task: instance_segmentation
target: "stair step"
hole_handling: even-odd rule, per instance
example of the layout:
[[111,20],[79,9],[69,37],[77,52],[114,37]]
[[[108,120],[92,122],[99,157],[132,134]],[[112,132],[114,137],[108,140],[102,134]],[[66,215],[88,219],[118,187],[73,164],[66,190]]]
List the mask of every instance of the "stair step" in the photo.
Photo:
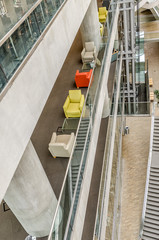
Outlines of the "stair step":
[[146,212],[145,217],[146,215],[146,219],[147,218],[159,221],[159,216],[153,215],[149,213]]
[[154,176],[159,177],[159,173],[154,172],[150,172],[150,176]]
[[146,227],[159,230],[159,225],[157,224],[150,223],[146,222],[144,222],[144,226],[146,226]]
[[159,194],[159,189],[151,188],[149,185],[148,192],[149,192],[153,194]]
[[151,176],[150,174],[150,180],[158,181],[159,183],[159,176]]
[[159,198],[159,193],[155,193],[150,191],[152,190],[148,191],[148,196],[152,197]]
[[149,209],[156,211],[159,211],[159,207],[155,206],[154,206],[147,204],[146,208]]
[[149,189],[154,189],[158,190],[159,188],[159,186],[151,184],[149,184]]
[[157,181],[152,180],[150,179],[149,183],[155,185],[159,186],[159,182]]
[[151,238],[157,240],[159,239],[159,235],[154,233],[146,232],[148,231],[143,231],[143,236],[153,237]]
[[143,231],[146,232],[144,231],[152,233],[153,234],[159,234],[159,230],[145,226],[144,225]]
[[159,220],[154,219],[147,217],[145,217],[145,222],[152,224],[157,225],[159,226]]
[[153,239],[147,236],[142,236],[141,240],[155,240],[153,237]]
[[159,207],[159,203],[153,201],[149,201],[148,199],[147,204],[149,205]]
[[159,135],[159,133],[155,132],[153,134],[153,138],[156,137],[158,137]]
[[153,143],[154,141],[158,142],[159,140],[159,136],[153,136]]
[[147,199],[151,201],[159,203],[159,199],[158,198],[150,197],[148,195]]
[[155,149],[159,148],[159,145],[154,143],[153,144],[153,148],[157,148]]
[[157,216],[159,217],[159,213],[155,210],[147,209],[146,207],[146,213]]
[[150,171],[153,172],[158,172],[159,174],[159,168],[157,168],[151,167]]
[[159,152],[159,149],[157,148],[153,148],[152,150],[156,152]]

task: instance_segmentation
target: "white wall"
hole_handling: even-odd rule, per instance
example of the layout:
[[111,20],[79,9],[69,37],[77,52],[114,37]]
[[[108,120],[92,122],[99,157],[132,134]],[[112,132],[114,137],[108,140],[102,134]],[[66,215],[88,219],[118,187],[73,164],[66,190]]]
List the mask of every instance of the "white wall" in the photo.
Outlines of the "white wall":
[[63,64],[78,30],[90,3],[91,0],[68,0],[61,10],[47,33],[14,82],[0,103],[0,164],[1,168],[0,181],[1,190],[0,191],[0,203],[3,198],[20,160],[27,145],[41,113],[52,88]]

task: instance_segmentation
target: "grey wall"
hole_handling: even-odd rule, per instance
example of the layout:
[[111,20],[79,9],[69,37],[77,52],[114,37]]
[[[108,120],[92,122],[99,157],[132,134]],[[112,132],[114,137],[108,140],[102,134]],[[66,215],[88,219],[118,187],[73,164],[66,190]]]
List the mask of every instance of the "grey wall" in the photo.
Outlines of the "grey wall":
[[30,138],[51,90],[54,84],[62,66],[74,39],[86,12],[91,0],[68,0],[61,10],[47,33],[33,54],[23,68],[14,82],[11,87],[1,101],[0,106],[0,167],[1,165],[0,184],[1,188],[0,195],[0,201],[2,200],[16,169]]

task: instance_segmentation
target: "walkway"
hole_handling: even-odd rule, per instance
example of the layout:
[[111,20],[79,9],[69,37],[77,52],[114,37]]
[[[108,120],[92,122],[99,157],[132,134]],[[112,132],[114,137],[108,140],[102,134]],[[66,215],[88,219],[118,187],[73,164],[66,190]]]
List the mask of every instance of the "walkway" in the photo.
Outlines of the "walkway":
[[151,119],[150,117],[126,117],[126,125],[128,125],[130,130],[130,134],[123,136],[123,173],[122,182],[123,180],[121,199],[121,213],[120,234],[120,240],[131,240],[138,239],[140,226],[140,225],[145,187],[147,165],[149,150],[150,129]]
[[[73,44],[63,66],[55,84],[52,90],[41,115],[34,131],[32,135],[31,140],[33,144],[45,171],[48,178],[57,198],[59,197],[60,192],[68,162],[68,158],[59,158],[53,159],[53,158],[48,150],[48,144],[51,138],[52,133],[57,130],[58,126],[62,126],[62,124],[65,118],[63,110],[63,105],[66,98],[68,94],[69,89],[76,89],[74,81],[74,77],[77,69],[81,70],[82,66],[81,58],[82,44],[80,32],[78,32]],[[20,224],[14,216],[11,211],[3,212],[1,205],[0,222],[0,238],[4,240],[20,240],[24,239],[28,235]],[[107,119],[103,119],[101,126],[100,140],[103,140],[98,143],[99,150],[97,158],[102,162],[102,158],[104,149],[105,138],[107,126]],[[96,202],[98,197],[98,189],[99,185],[101,168],[102,164],[93,171],[95,181],[93,183],[94,198],[92,203],[96,206]],[[93,219],[92,214],[95,218],[96,207],[93,206],[94,212],[88,213],[91,219]],[[109,89],[112,90],[113,81],[112,77],[109,81],[110,85]],[[81,90],[84,95],[86,94],[87,88],[82,88]],[[88,235],[89,228],[86,232],[86,235]],[[40,238],[44,240],[48,238]],[[114,69],[112,72],[114,73]]]

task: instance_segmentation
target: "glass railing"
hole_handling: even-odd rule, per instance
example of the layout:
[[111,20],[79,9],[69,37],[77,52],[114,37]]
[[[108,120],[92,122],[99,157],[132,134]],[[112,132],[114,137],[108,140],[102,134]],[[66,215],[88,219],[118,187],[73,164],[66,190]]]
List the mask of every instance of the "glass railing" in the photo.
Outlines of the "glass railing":
[[60,7],[65,0],[56,1],[48,0],[49,1],[42,0],[40,3],[33,11],[22,23],[12,34],[0,47],[0,93],[13,75],[34,45],[46,27]]
[[[106,182],[108,171],[108,160],[111,153],[111,140],[113,136],[113,129],[114,121],[117,116],[117,112],[119,112],[121,116],[122,105],[118,103],[118,107],[116,104],[110,104],[112,105],[111,110],[111,114],[109,118],[109,121],[107,130],[107,134],[105,150],[103,163],[101,179],[100,183],[100,187],[99,192],[97,209],[95,225],[94,232],[94,238],[95,240],[100,239],[101,234],[101,230],[103,217],[103,211],[105,195],[105,190]],[[117,84],[119,72],[120,65],[119,62],[117,62],[115,74],[114,91],[113,99],[111,100],[117,101]],[[119,128],[117,131],[117,126],[119,126],[118,121],[120,117],[118,117],[118,119],[116,123],[116,128],[115,133],[116,131],[115,141],[114,141],[116,148],[118,144],[118,142],[116,145],[117,140],[116,139],[117,136],[119,136]],[[115,114],[116,109],[117,107],[117,111]],[[116,171],[114,166],[114,171]],[[114,176],[112,179],[114,180]],[[119,98],[120,100],[120,95]]]
[[143,231],[143,226],[145,218],[146,210],[146,206],[148,194],[148,188],[150,175],[150,171],[152,158],[152,152],[153,138],[154,126],[155,110],[155,103],[153,103],[151,111],[152,111],[151,118],[151,128],[150,139],[149,154],[147,166],[147,173],[146,177],[145,190],[143,204],[142,214],[140,226],[139,239],[141,239]]
[[10,0],[4,1],[6,0],[1,0],[0,3],[0,39],[2,39],[9,30],[13,27],[14,27],[17,22],[29,11],[36,2],[40,2],[36,0]]
[[[109,45],[110,36],[104,33],[104,38],[102,39],[101,44],[100,50],[98,54],[98,58],[102,64],[100,66],[96,65],[93,69],[93,73],[94,77],[93,83],[89,85],[85,99],[85,103],[83,109],[82,116],[81,116],[77,130],[73,151],[71,154],[65,176],[62,188],[60,194],[50,234],[48,239],[50,240],[57,239],[57,235],[59,239],[70,239],[72,232],[78,201],[80,193],[80,190],[83,178],[84,170],[86,162],[90,140],[96,112],[96,108],[98,101],[101,88],[101,82],[105,65],[105,61],[107,53],[107,49]],[[115,13],[109,13],[108,11],[107,22],[109,19],[110,30],[111,30],[114,18]],[[57,224],[59,217],[59,212],[63,212],[62,213],[61,221],[57,227]],[[111,20],[108,18],[111,14]],[[109,31],[104,31],[107,33]],[[82,131],[84,127],[84,132]]]

